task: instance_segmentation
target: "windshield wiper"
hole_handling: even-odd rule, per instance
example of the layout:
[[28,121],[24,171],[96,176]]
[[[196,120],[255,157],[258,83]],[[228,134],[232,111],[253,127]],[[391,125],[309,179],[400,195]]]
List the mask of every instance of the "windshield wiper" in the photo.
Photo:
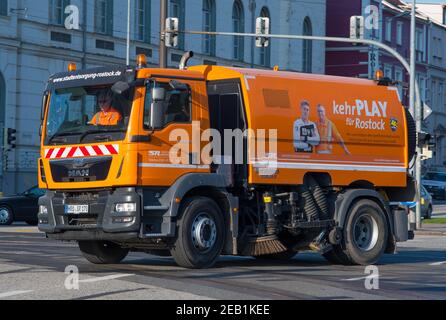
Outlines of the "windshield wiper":
[[[61,133],[57,133],[55,134],[49,139],[48,143],[50,144],[57,141],[54,141],[63,137],[70,136],[78,135],[81,133],[77,132],[78,133],[70,132],[65,132]],[[59,141],[62,142],[66,142],[66,139],[63,140],[65,141]]]
[[[115,129],[111,130],[107,129],[98,129],[94,130],[89,130],[85,132],[81,135],[79,139],[79,143],[80,143],[89,135],[94,134],[98,134],[115,133],[124,132],[125,134],[126,130],[124,129]],[[96,140],[98,140],[97,138]]]

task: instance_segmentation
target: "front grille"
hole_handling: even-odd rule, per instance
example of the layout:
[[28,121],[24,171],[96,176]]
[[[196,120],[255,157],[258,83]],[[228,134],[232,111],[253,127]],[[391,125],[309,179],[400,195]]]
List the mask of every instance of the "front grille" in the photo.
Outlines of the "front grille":
[[65,193],[65,200],[66,204],[73,204],[98,201],[99,197],[99,193]]
[[[76,229],[81,229],[96,228],[101,225],[104,213],[106,209],[107,201],[111,191],[109,190],[101,190],[99,191],[93,191],[89,192],[85,191],[60,192],[56,192],[52,201],[57,224]],[[65,209],[66,205],[89,205],[89,213],[73,214],[66,214]]]
[[73,226],[85,227],[88,228],[88,227],[93,228],[97,227],[98,217],[98,215],[68,215],[67,217],[68,225]]
[[106,180],[112,163],[112,157],[93,157],[91,158],[85,158],[62,160],[56,160],[50,161],[50,166],[53,180],[56,182],[79,182],[102,181]]

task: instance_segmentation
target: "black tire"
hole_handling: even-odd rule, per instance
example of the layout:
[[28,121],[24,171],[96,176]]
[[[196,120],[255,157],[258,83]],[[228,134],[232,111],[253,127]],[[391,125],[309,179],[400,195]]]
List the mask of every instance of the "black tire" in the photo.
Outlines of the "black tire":
[[344,230],[343,249],[342,251],[348,259],[350,263],[357,265],[372,265],[378,262],[385,251],[388,238],[388,224],[384,213],[381,207],[374,201],[366,199],[362,199],[353,204],[349,211]]
[[225,236],[225,228],[224,219],[220,209],[214,201],[205,197],[195,197],[186,199],[180,210],[180,216],[177,222],[177,237],[171,250],[171,254],[178,265],[182,267],[194,269],[208,268],[213,266],[220,255],[223,248]]
[[105,241],[79,241],[78,244],[83,256],[90,262],[94,264],[117,264],[121,262],[127,255],[130,250],[122,248],[120,246],[114,243]]
[[38,225],[38,221],[36,220],[26,220],[28,221],[24,221],[29,225],[32,226],[36,226]]
[[425,218],[426,219],[432,219],[432,215],[433,211],[432,205],[429,205],[429,206],[426,213]]
[[349,258],[343,251],[341,246],[339,245],[333,245],[333,249],[327,253],[323,254],[323,257],[329,262],[333,264],[340,265],[352,265],[352,263]]
[[7,226],[11,225],[14,221],[14,217],[12,209],[8,206],[4,205],[0,205],[0,225]]

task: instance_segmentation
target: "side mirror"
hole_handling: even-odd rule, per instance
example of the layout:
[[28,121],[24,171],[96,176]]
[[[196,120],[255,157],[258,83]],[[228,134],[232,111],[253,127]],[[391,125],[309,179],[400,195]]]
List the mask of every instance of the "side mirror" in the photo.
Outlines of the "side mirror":
[[163,88],[153,88],[152,91],[152,100],[155,102],[164,101],[166,97],[166,90]]
[[46,109],[48,101],[49,93],[49,91],[45,91],[45,92],[42,99],[41,116],[41,121],[43,121],[45,114]]
[[164,100],[160,100],[158,101],[153,101],[151,105],[151,117],[150,122],[152,130],[161,129],[164,125]]
[[116,94],[121,95],[130,89],[130,85],[128,83],[121,81],[117,81],[111,88],[112,92]]

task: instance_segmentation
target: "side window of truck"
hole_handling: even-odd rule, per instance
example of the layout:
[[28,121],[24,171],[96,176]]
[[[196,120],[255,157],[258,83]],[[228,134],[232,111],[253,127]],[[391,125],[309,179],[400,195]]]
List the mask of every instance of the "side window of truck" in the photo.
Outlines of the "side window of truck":
[[[191,122],[191,91],[189,87],[188,90],[178,90],[172,89],[168,83],[157,83],[155,86],[162,87],[166,90],[166,94],[164,102],[162,105],[164,116],[164,127],[172,123],[187,123]],[[144,129],[150,129],[151,109],[152,100],[151,95],[151,86],[148,86],[146,92],[144,110]]]

